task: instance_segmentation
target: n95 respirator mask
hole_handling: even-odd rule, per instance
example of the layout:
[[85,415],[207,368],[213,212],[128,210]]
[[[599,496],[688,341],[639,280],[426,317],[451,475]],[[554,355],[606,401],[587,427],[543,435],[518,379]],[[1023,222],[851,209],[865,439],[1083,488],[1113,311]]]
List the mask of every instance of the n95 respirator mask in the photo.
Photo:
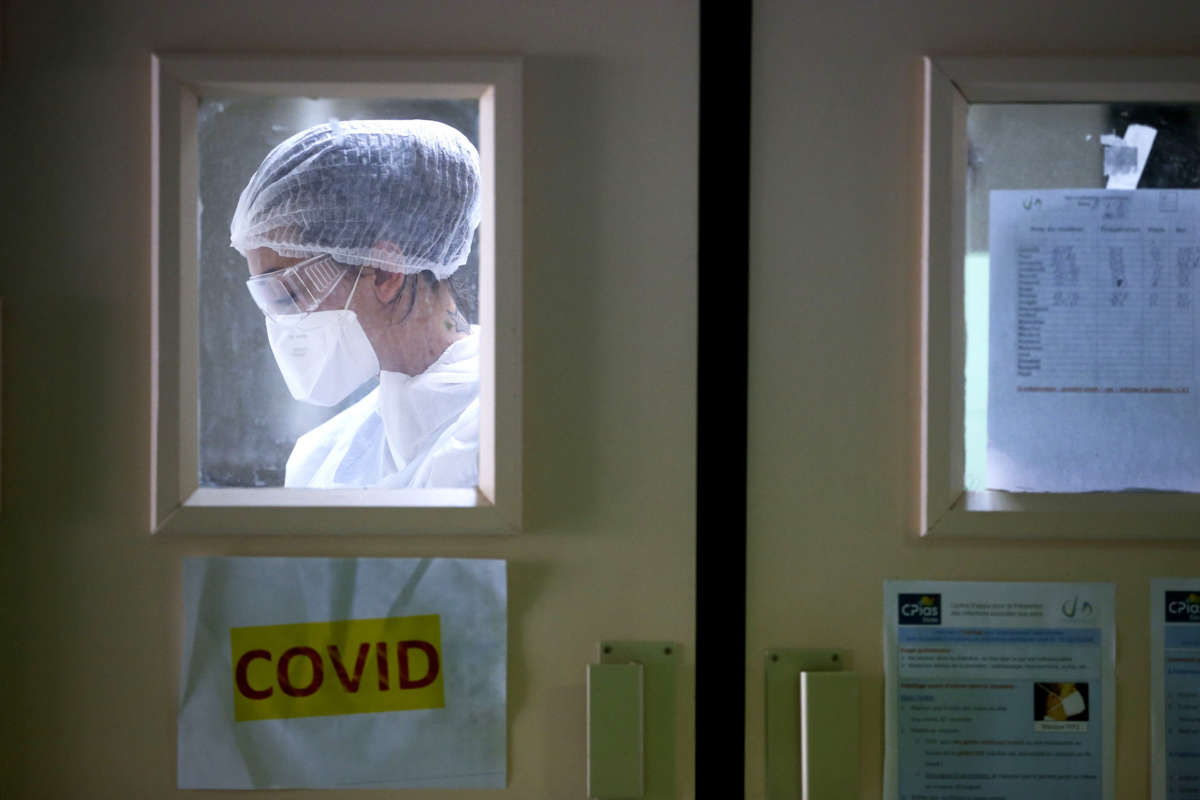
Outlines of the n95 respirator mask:
[[355,313],[349,310],[327,310],[292,318],[282,317],[277,320],[267,317],[265,321],[270,346],[289,391],[295,399],[323,406],[331,406],[340,402],[366,381],[379,373],[380,365],[376,354]]

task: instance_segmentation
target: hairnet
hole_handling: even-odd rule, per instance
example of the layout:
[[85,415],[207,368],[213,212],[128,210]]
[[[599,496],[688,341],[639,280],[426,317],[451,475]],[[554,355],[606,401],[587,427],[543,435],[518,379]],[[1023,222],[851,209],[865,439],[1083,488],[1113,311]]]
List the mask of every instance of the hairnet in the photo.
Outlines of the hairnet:
[[325,252],[344,263],[406,273],[431,270],[439,280],[447,277],[466,261],[480,214],[480,178],[478,153],[464,135],[446,124],[424,120],[338,121],[309,128],[287,139],[270,152],[242,192],[231,223],[231,244],[242,253],[265,246],[286,257],[306,257]]

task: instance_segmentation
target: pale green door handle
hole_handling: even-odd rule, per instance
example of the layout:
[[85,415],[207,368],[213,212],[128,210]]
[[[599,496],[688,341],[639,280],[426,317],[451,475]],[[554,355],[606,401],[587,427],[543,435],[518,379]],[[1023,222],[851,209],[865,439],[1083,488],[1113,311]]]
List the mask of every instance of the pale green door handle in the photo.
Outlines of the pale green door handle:
[[599,800],[627,800],[644,797],[644,723],[643,700],[644,670],[642,663],[621,664],[587,664],[587,797]]
[[800,672],[799,681],[801,736],[801,800],[846,800],[858,797],[859,761],[859,680],[854,672]]
[[849,653],[843,650],[774,648],[765,652],[765,734],[766,800],[852,800],[859,796],[859,681],[851,667]]

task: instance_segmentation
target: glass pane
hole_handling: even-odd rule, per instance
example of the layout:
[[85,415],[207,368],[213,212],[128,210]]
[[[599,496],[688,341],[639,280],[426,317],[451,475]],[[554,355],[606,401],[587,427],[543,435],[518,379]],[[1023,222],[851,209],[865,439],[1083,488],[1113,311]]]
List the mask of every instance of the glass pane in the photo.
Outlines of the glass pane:
[[[272,148],[303,129],[337,120],[436,120],[457,129],[478,148],[479,109],[477,100],[416,100],[341,98],[215,97],[202,99],[197,118],[199,174],[199,319],[200,323],[199,480],[201,487],[263,487],[284,485],[285,465],[298,438],[374,391],[378,381],[370,380],[333,408],[294,401],[276,363],[264,327],[264,316],[247,291],[247,260],[230,245],[230,225],[241,191]],[[467,262],[447,279],[459,309],[471,325],[478,324],[478,230]]]
[[[1016,457],[1014,472],[1034,474],[1052,464],[1100,463],[1125,449],[1135,449],[1134,441],[1153,428],[1145,443],[1196,411],[1186,391],[1194,381],[1193,349],[1195,324],[1188,290],[1181,300],[1180,274],[1174,274],[1174,293],[1166,292],[1167,271],[1188,271],[1196,240],[1194,201],[1190,192],[1172,192],[1170,198],[1148,190],[1200,188],[1200,107],[1139,104],[972,104],[967,115],[968,148],[964,306],[966,333],[965,486],[968,490],[1015,487],[997,484],[997,460],[989,477],[989,366],[1000,351],[989,352],[989,339],[1024,353],[1026,373],[1048,385],[1018,387],[1050,394],[1011,405],[1024,419],[1007,421],[1002,430],[1025,424],[1032,430],[1055,415],[1093,415],[1106,426],[1106,435],[1057,447],[1049,435],[1044,452],[1028,445],[999,453],[1001,442],[991,441],[993,459]],[[1005,263],[1025,276],[990,273],[994,204],[1018,201],[996,190],[1022,190],[1033,214],[1052,223],[1021,260]],[[1060,475],[1046,484],[1020,485],[1018,491],[1084,491],[1115,488],[1181,489],[1200,472],[1200,453],[1174,446],[1159,454],[1178,463],[1144,470],[1124,464],[1131,474],[1108,482]],[[1143,403],[1128,396],[1115,401],[1061,395],[1061,392],[1179,394]],[[1181,223],[1156,238],[1161,203],[1177,203],[1172,219]],[[1078,236],[1068,237],[1052,221],[1079,223]],[[1077,380],[1047,366],[1070,363]],[[998,298],[1005,316],[992,314]]]

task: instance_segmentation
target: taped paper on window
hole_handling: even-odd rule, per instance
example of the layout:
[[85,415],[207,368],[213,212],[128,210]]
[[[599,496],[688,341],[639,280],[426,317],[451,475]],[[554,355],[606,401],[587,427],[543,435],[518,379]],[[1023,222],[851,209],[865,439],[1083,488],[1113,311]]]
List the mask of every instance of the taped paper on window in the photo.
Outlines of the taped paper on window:
[[1023,492],[1156,491],[1200,491],[1200,326],[1194,292],[1200,261],[1200,190],[1152,190],[1122,191],[1061,189],[1057,190],[993,190],[990,194],[990,277],[987,486],[992,489]]
[[185,789],[344,788],[504,788],[506,780],[506,661],[507,619],[505,563],[497,560],[431,559],[186,558],[184,568],[185,621],[178,745],[178,786]]
[[1144,125],[1130,124],[1123,137],[1118,137],[1114,134],[1106,134],[1099,137],[1104,149],[1104,174],[1108,179],[1106,189],[1136,189],[1147,161],[1157,133],[1157,129]]

